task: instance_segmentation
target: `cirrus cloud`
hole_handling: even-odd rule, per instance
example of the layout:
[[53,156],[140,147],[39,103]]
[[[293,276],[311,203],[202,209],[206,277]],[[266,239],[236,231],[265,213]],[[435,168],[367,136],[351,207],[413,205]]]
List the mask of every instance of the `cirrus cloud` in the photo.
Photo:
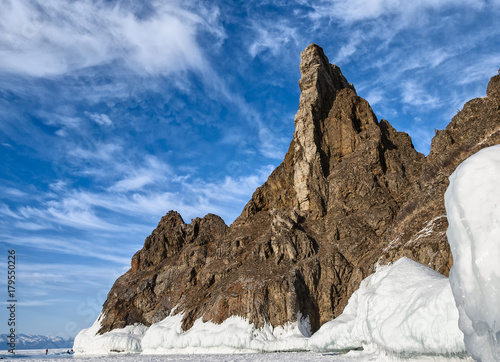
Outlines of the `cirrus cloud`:
[[60,0],[38,1],[15,1],[5,0],[0,18],[0,71],[42,77],[61,75],[73,70],[117,62],[121,62],[135,71],[158,72],[167,73],[189,69],[202,70],[205,66],[203,52],[196,38],[200,32],[209,33],[219,39],[224,38],[224,32],[218,21],[216,8],[198,7],[197,11],[187,8],[186,3],[176,1],[170,2],[151,2],[146,12],[119,2],[89,1],[68,2]]

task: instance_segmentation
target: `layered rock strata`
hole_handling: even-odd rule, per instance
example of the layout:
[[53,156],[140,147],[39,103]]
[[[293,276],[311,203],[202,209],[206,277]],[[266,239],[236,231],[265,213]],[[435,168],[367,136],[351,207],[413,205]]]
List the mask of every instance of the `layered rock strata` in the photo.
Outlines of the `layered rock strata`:
[[448,177],[460,162],[483,147],[500,143],[500,75],[492,78],[486,97],[468,102],[444,131],[436,131],[429,156],[425,157],[415,150],[408,135],[397,131],[385,120],[378,121],[367,101],[359,97],[336,65],[331,65],[319,46],[311,43],[301,55],[300,104],[295,120],[295,132],[284,161],[255,192],[237,220],[229,228],[220,217],[210,214],[186,224],[178,213],[172,211],[162,218],[157,227],[134,256],[131,269],[115,282],[104,305],[101,333],[136,323],[148,326],[173,313],[183,313],[183,329],[189,329],[197,318],[218,323],[233,315],[244,317],[259,327],[266,323],[276,326],[308,317],[312,332],[342,312],[350,296],[358,287],[362,279],[372,273],[377,262],[387,263],[406,256],[447,275],[452,261],[445,233],[447,225],[443,196],[448,184]]

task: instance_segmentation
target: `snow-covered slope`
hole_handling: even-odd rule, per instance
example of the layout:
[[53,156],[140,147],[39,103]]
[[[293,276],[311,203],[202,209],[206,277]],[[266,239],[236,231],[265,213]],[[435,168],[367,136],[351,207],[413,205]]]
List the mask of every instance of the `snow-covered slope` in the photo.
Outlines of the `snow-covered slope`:
[[73,349],[77,353],[93,354],[97,355],[106,354],[113,352],[120,352],[137,353],[142,352],[141,342],[147,330],[147,326],[139,325],[128,326],[122,329],[117,329],[99,336],[98,332],[101,327],[101,322],[102,316],[101,314],[91,327],[81,331],[75,338]]
[[500,361],[500,146],[494,146],[482,150],[464,161],[450,177],[450,185],[445,195],[449,226],[447,234],[455,262],[450,273],[450,280],[460,315],[460,328],[465,336],[465,344],[472,357],[483,362]]
[[182,314],[170,316],[148,328],[142,325],[128,326],[122,329],[116,329],[102,335],[96,334],[100,328],[100,316],[93,326],[80,332],[75,339],[74,347],[75,353],[90,354],[107,354],[113,352],[142,352],[146,354],[201,353],[236,353],[290,351],[307,351],[307,338],[303,336],[297,323],[291,323],[283,327],[274,328],[268,325],[259,329],[245,319],[238,317],[230,317],[219,325],[209,322],[204,323],[201,319],[196,321],[192,328],[186,332],[182,332]]
[[274,328],[268,324],[262,328],[258,329],[243,318],[232,316],[219,325],[209,322],[204,323],[201,319],[197,320],[191,329],[185,332],[181,331],[182,315],[167,317],[163,322],[152,325],[147,332],[142,342],[144,353],[152,354],[165,353],[206,353],[215,352],[219,353],[254,352],[299,351],[307,351],[307,338],[302,335],[297,323],[289,323],[283,327]]
[[464,353],[463,335],[458,328],[458,313],[449,283],[447,278],[429,268],[406,258],[402,258],[390,266],[379,267],[377,272],[365,279],[358,290],[352,295],[347,306],[341,316],[325,324],[309,339],[309,347],[316,351],[344,350],[362,347],[368,350],[376,350],[389,355],[456,354]]
[[[16,334],[16,350],[29,349],[39,349],[70,348],[73,344],[73,339],[65,339],[61,337],[54,336],[34,335],[20,334]],[[0,343],[1,349],[6,350],[11,348],[7,345],[8,341],[8,334],[0,334]]]

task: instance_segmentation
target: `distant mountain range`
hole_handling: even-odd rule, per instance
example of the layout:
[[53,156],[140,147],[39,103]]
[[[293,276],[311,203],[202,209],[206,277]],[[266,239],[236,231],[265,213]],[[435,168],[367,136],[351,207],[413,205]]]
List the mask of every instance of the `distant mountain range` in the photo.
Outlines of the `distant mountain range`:
[[[67,348],[72,348],[74,340],[73,338],[67,339],[63,339],[62,337],[52,336],[37,335],[17,334],[16,337],[16,350],[29,349],[44,349]],[[0,334],[0,350],[7,350],[11,348],[7,345],[8,341],[8,334]]]

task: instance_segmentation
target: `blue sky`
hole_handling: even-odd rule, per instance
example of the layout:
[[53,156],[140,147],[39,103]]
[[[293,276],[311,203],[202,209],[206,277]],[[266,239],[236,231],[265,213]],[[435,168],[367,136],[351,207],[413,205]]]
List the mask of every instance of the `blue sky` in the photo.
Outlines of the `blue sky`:
[[[360,96],[368,99],[379,119],[386,118],[396,129],[410,133],[417,149],[427,155],[435,129],[443,129],[468,99],[484,96],[487,84],[500,66],[500,0],[339,0],[171,1],[46,1],[3,0],[0,21],[0,239],[5,261],[8,249],[15,249],[18,256],[18,333],[72,336],[95,320],[114,280],[129,268],[131,258],[167,211],[178,210],[186,221],[209,212],[219,214],[229,225],[239,214],[257,186],[262,184],[286,152],[294,130],[293,119],[298,107],[300,52],[313,41],[323,47],[331,62],[339,65]],[[5,271],[1,283],[5,289]]]

